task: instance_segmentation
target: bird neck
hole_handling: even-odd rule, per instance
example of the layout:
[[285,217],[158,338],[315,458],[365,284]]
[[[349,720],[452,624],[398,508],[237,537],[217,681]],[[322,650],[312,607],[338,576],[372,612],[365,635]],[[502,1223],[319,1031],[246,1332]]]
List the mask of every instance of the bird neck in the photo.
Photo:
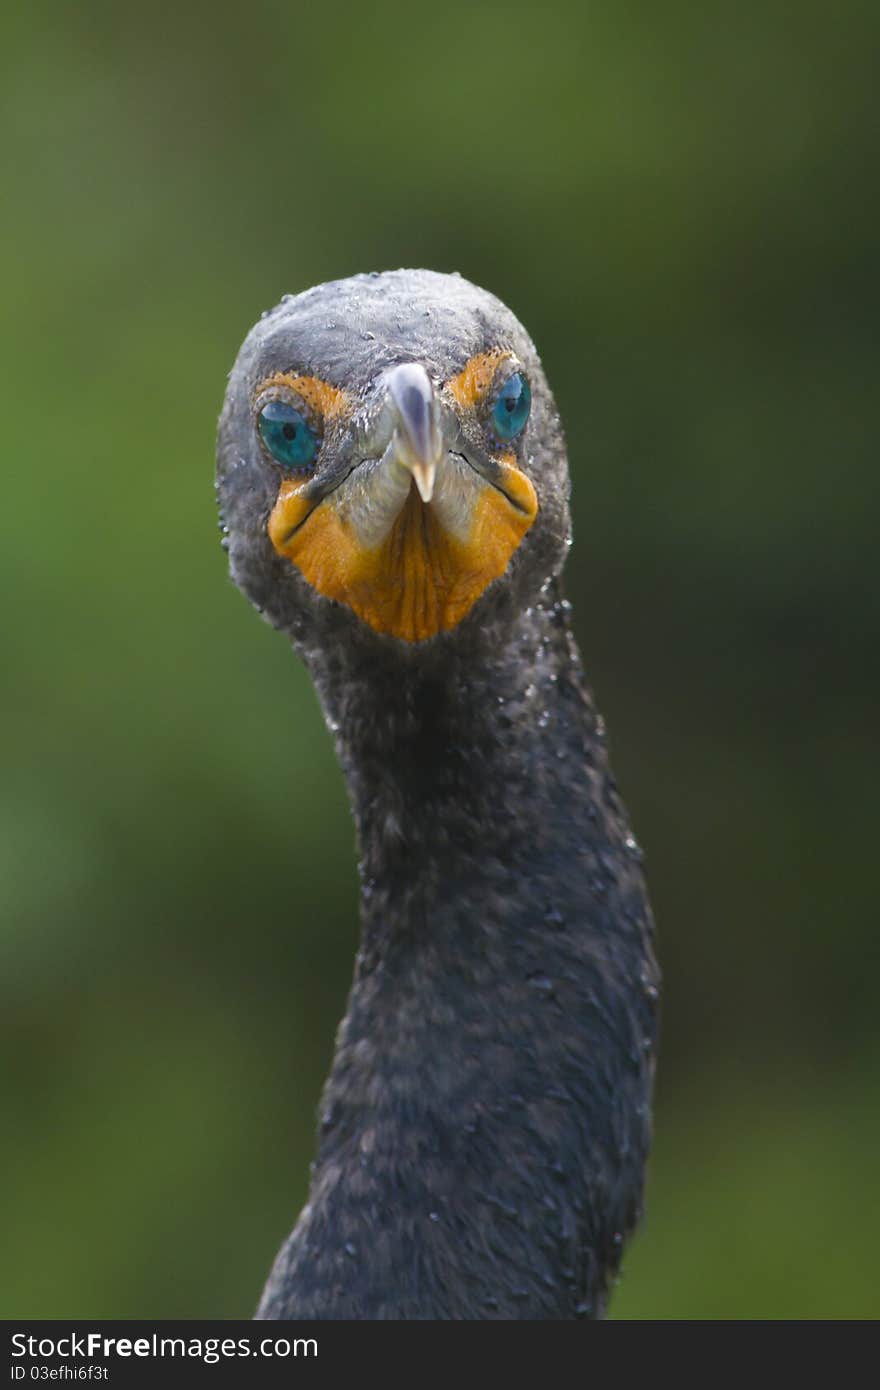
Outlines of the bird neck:
[[349,788],[360,850],[364,944],[377,947],[396,934],[418,938],[422,929],[439,931],[436,906],[451,907],[457,897],[473,919],[480,889],[486,896],[540,873],[542,859],[551,858],[553,871],[566,847],[576,845],[595,799],[590,770],[603,762],[603,729],[585,693],[579,656],[569,629],[568,603],[553,596],[522,613],[500,640],[442,648],[419,660],[397,650],[374,660],[351,660],[343,671],[313,671]]
[[575,1317],[596,1314],[639,1206],[647,1143],[655,987],[647,907],[638,859],[606,764],[602,724],[585,689],[565,603],[551,592],[498,641],[449,646],[418,662],[377,655],[316,654],[313,671],[349,786],[361,853],[363,935],[348,1007],[322,1104],[322,1121],[309,1201],[269,1280],[260,1317]]

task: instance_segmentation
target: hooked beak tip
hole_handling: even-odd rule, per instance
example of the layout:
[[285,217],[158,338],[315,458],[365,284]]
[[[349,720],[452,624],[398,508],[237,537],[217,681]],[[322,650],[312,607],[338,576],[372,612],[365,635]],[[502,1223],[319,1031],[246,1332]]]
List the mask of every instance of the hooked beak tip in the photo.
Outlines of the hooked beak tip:
[[427,462],[419,460],[410,462],[408,466],[419,494],[423,503],[428,504],[432,500],[436,475],[436,463],[432,461]]

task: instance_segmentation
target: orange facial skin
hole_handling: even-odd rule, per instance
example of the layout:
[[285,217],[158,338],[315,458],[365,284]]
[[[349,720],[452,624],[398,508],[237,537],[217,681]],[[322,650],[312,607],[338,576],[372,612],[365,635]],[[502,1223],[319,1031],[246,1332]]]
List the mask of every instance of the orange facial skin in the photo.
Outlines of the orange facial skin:
[[448,388],[459,405],[465,410],[474,410],[484,400],[493,384],[500,363],[512,355],[502,349],[494,349],[477,355],[469,360],[462,372],[448,382]]
[[537,497],[529,480],[508,463],[516,506],[498,489],[480,481],[476,484],[471,530],[466,542],[456,539],[440,525],[430,507],[423,504],[413,486],[387,538],[375,549],[365,550],[335,508],[332,495],[312,509],[302,494],[302,484],[285,480],[268,522],[268,534],[277,552],[292,560],[315,589],[326,597],[348,604],[369,627],[409,642],[419,642],[456,626],[489,584],[502,574],[537,513]]
[[296,394],[318,419],[329,420],[343,413],[349,403],[344,392],[318,378],[287,373],[276,373],[261,382],[256,394],[258,397],[277,387],[287,388]]
[[[433,505],[423,503],[414,484],[383,542],[372,548],[363,547],[349,518],[342,515],[333,492],[317,504],[307,495],[308,480],[293,477],[283,480],[266,528],[276,552],[293,562],[319,594],[347,605],[373,630],[411,643],[423,641],[457,626],[492,581],[500,577],[538,513],[538,499],[531,481],[517,468],[514,452],[495,457],[499,473],[497,487],[473,471],[473,503],[468,514],[466,532],[454,535],[443,526]],[[474,410],[490,389],[502,352],[475,357],[448,386],[461,409]],[[277,383],[291,387],[311,407],[312,401],[303,390],[301,378],[275,377],[261,385],[260,392]],[[318,383],[327,392],[342,395],[334,388]],[[337,409],[335,397],[325,397]]]

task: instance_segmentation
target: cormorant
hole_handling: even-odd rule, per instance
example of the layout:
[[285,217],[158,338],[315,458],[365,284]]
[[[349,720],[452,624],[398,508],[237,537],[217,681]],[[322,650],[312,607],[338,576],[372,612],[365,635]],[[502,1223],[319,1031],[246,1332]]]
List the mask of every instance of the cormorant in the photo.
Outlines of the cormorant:
[[231,374],[218,430],[218,493],[232,577],[271,624],[286,633],[311,672],[348,786],[361,856],[362,943],[322,1107],[308,1202],[274,1264],[257,1313],[258,1318],[556,1319],[599,1316],[641,1204],[649,1137],[658,983],[640,856],[608,765],[604,728],[587,688],[559,579],[570,541],[568,466],[561,423],[535,348],[521,324],[497,298],[456,275],[404,270],[337,280],[284,299],[248,333]]

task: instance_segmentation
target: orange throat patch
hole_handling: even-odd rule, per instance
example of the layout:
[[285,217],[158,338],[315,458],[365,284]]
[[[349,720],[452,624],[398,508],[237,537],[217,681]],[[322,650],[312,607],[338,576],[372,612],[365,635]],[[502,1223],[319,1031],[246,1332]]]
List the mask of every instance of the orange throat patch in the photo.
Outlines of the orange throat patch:
[[531,481],[505,460],[505,479],[510,496],[485,482],[477,485],[467,538],[456,537],[442,526],[430,504],[424,504],[413,485],[386,538],[373,549],[365,549],[337,509],[332,494],[312,509],[302,494],[302,484],[292,479],[283,482],[266,529],[276,551],[293,562],[312,586],[323,596],[346,604],[375,631],[415,643],[457,626],[492,581],[500,577],[536,516],[539,504]]

